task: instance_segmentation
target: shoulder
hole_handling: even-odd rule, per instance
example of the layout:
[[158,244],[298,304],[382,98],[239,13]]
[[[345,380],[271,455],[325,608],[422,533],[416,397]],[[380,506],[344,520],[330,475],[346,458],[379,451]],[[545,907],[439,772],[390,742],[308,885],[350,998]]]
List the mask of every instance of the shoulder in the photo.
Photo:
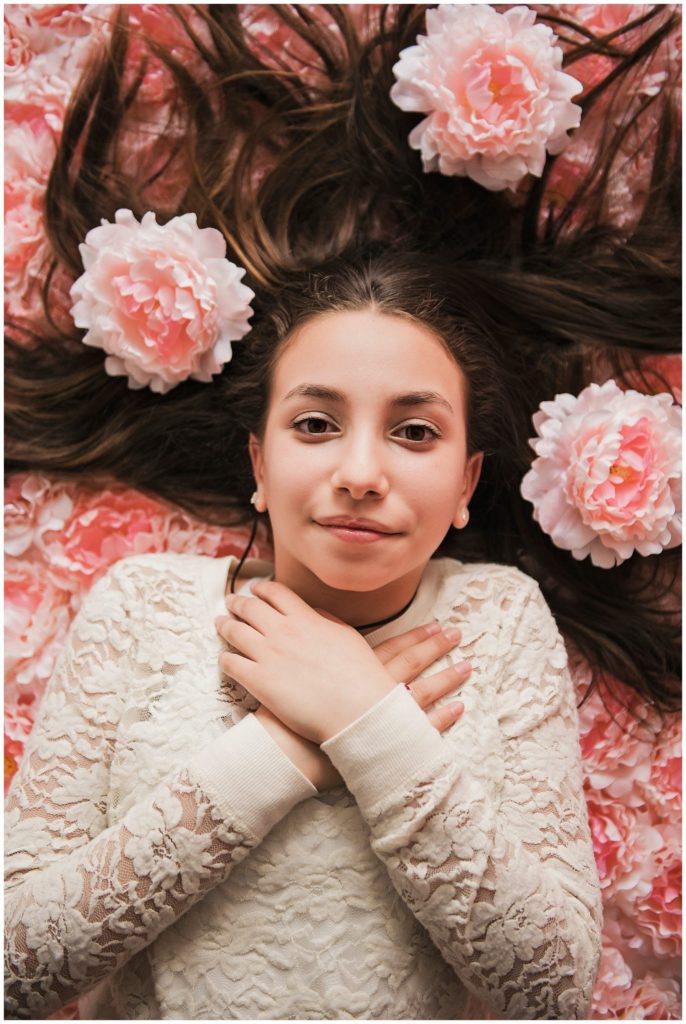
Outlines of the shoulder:
[[545,603],[538,584],[533,578],[515,567],[503,564],[482,562],[474,563],[464,563],[452,558],[445,557],[436,560],[439,566],[441,577],[438,599],[442,604],[452,606],[473,603],[487,608],[494,612],[506,613],[510,617],[523,609],[526,604],[532,601]]
[[435,608],[436,616],[443,621],[453,620],[458,624],[465,637],[489,636],[499,657],[506,657],[522,645],[554,647],[560,645],[561,639],[557,625],[536,580],[515,567],[492,563],[463,563],[450,558],[439,559],[442,579],[438,592]]
[[207,572],[218,563],[228,564],[233,558],[216,559],[209,556],[170,552],[161,552],[127,556],[112,565],[102,580],[120,584],[128,581],[142,585],[150,584],[159,579],[172,577],[176,580],[199,583]]
[[215,558],[203,555],[169,552],[127,556],[113,564],[87,595],[87,601],[91,605],[112,600],[115,596],[131,615],[135,607],[142,604],[148,607],[167,600],[177,607],[196,597],[204,598],[207,582],[215,579],[226,579],[226,574],[235,557]]

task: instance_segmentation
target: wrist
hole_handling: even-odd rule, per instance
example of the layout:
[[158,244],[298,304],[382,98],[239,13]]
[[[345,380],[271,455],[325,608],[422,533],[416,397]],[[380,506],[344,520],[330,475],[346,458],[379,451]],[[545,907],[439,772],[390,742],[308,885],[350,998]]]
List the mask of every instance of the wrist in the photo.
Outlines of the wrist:
[[322,744],[359,719],[368,711],[386,697],[398,684],[388,672],[384,671],[372,678],[367,677],[362,685],[358,688],[351,688],[346,695],[346,699],[336,707],[331,709],[331,714],[317,739],[318,744]]
[[295,766],[313,785],[317,786],[318,772],[318,766],[321,754],[317,745],[292,730],[263,705],[254,712],[255,716]]

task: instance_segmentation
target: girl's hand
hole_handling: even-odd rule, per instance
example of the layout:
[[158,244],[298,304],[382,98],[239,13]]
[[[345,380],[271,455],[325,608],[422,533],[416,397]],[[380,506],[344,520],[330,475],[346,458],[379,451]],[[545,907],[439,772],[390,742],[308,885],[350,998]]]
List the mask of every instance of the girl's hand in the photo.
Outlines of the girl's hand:
[[[430,625],[418,627],[385,641],[373,650],[381,662],[394,673],[401,669],[405,670],[405,679],[413,679],[436,660],[454,648],[459,639],[459,631],[454,631],[452,637],[441,631],[437,622]],[[320,792],[343,784],[343,779],[320,747],[291,730],[265,707],[261,706],[254,714],[298,768]],[[415,682],[410,691],[419,705],[426,710],[442,697],[451,692],[468,678],[471,668],[467,663],[461,662],[456,665]],[[464,709],[462,702],[454,701],[435,710],[427,711],[428,718],[439,732],[443,732],[460,717]],[[339,621],[325,612],[320,612],[334,621]]]
[[[240,653],[224,652],[219,663],[225,672],[238,681],[290,729],[317,744],[324,742],[379,701],[397,683],[399,672],[404,682],[412,679],[438,656],[437,641],[422,630],[423,643],[433,656],[421,663],[416,653],[409,652],[398,637],[379,645],[375,652],[355,629],[311,608],[287,587],[275,582],[261,581],[254,585],[253,597],[228,595],[227,604],[235,618],[221,618],[216,622],[220,633]],[[426,681],[421,682],[416,699],[432,703],[437,697],[431,697]],[[453,667],[438,675],[455,687],[459,682]]]

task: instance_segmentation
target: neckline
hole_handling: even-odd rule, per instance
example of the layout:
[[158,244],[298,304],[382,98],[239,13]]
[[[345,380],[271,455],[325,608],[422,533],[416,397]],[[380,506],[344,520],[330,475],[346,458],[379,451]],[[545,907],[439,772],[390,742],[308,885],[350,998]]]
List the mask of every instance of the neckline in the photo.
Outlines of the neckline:
[[[418,588],[410,607],[388,624],[358,635],[372,642],[372,646],[431,620],[436,597],[444,576],[444,558],[431,558],[426,565]],[[228,589],[231,573],[239,559],[234,555],[226,555],[222,558],[209,558],[212,580],[208,579],[206,597],[210,606],[215,614],[226,614],[225,595]],[[244,577],[238,583],[242,586],[257,578],[265,579],[273,573],[273,563],[259,558],[247,558],[243,565]]]

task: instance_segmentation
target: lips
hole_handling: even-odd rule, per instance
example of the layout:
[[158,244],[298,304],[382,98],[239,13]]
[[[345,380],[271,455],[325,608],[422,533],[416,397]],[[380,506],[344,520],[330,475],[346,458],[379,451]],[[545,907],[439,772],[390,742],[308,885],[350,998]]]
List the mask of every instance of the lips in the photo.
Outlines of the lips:
[[346,516],[340,516],[338,517],[327,518],[316,521],[323,526],[335,526],[347,529],[387,534],[394,534],[398,532],[391,529],[386,525],[374,520],[365,518],[357,518]]

